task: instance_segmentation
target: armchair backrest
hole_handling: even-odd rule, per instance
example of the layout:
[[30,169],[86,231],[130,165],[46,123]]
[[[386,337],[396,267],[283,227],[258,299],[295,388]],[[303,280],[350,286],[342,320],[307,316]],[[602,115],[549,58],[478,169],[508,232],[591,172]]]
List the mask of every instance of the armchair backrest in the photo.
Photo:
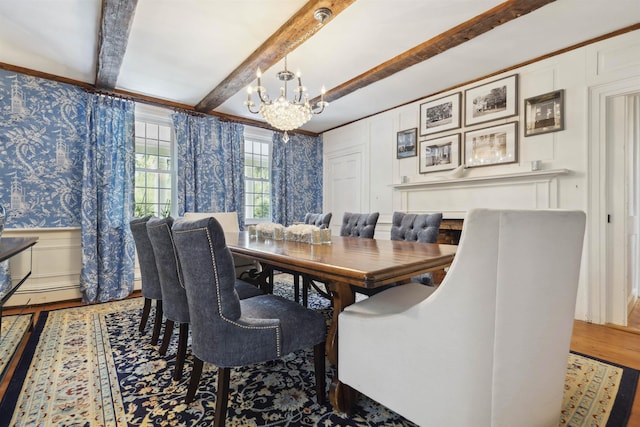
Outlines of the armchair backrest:
[[332,216],[332,213],[307,213],[304,219],[304,223],[307,224],[314,225],[322,229],[330,228],[329,227]]
[[[467,213],[456,257],[439,288],[428,298],[404,312],[403,317],[414,319],[412,331],[403,330],[403,334],[416,336],[421,352],[416,362],[405,361],[409,367],[418,362],[422,368],[407,373],[414,381],[431,383],[434,389],[396,403],[413,419],[432,425],[441,425],[446,420],[457,419],[460,426],[474,419],[475,425],[498,426],[527,425],[536,426],[557,425],[561,403],[574,316],[585,226],[585,213],[578,211],[550,210],[499,210],[477,209]],[[460,403],[454,416],[449,407],[452,396]],[[424,398],[429,402],[429,415],[424,413]]]
[[185,212],[184,217],[191,220],[200,219],[211,217],[216,218],[222,227],[222,229],[228,232],[239,232],[238,212],[214,212],[210,213],[194,212]]
[[227,247],[223,230],[216,218],[208,217],[195,220],[180,218],[174,222],[172,229],[177,251],[181,262],[190,315],[192,334],[192,352],[202,359],[202,354],[223,353],[232,346],[224,341],[229,337],[224,331],[233,327],[241,315],[240,301],[235,288],[235,273],[231,253]]
[[422,214],[412,214],[400,212],[393,213],[390,235],[390,240],[397,240],[414,241],[426,243],[434,243],[437,241],[439,229],[442,219],[442,213]]
[[181,266],[176,250],[171,229],[174,221],[171,216],[164,218],[151,218],[147,223],[147,230],[154,253],[163,297],[163,314],[169,319],[176,322],[185,323],[189,323],[189,313],[182,275]]
[[155,257],[148,234],[146,224],[152,218],[151,214],[141,218],[136,218],[130,221],[130,228],[133,236],[140,269],[142,288],[142,293],[145,298],[157,300],[162,300],[162,293],[156,263]]
[[343,219],[340,232],[340,236],[345,236],[365,238],[373,238],[374,236],[379,214],[378,212],[370,213],[356,213],[344,212]]

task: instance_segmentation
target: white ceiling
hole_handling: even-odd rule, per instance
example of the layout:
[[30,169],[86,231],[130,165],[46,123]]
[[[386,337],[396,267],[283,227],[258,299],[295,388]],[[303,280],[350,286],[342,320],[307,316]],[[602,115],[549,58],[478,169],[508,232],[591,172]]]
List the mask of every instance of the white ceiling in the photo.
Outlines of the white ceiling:
[[[306,0],[139,0],[136,10],[116,89],[192,106],[199,102],[295,13],[306,4]],[[332,102],[323,114],[314,117],[303,129],[313,132],[321,132],[378,112],[406,103],[560,49],[636,24],[640,23],[640,0],[557,0],[550,4],[500,26],[459,46]],[[437,35],[500,4],[501,0],[357,0],[289,54],[288,65],[292,71],[300,70],[311,97],[317,96],[323,85],[329,90]],[[0,0],[0,62],[91,84],[95,82],[99,22],[102,7],[100,0]],[[258,120],[259,116],[249,114],[243,104],[247,93],[243,90],[217,108],[217,112]],[[276,68],[263,71],[267,80],[283,67],[281,61]],[[273,94],[276,89],[266,84]]]

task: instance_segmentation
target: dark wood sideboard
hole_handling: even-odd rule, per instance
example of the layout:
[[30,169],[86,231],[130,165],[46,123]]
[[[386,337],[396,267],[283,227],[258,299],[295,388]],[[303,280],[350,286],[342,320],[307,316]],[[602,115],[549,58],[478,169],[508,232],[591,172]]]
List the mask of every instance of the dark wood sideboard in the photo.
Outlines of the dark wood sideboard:
[[[440,226],[437,243],[442,244],[458,245],[463,227],[463,219],[443,219]],[[433,272],[434,283],[438,284],[442,282],[446,273],[445,270],[438,270]]]
[[[37,243],[38,237],[21,237],[17,238],[11,237],[0,238],[0,262],[7,260],[24,251],[33,247]],[[11,284],[4,290],[0,291],[0,332],[1,330],[2,308],[9,299],[26,280],[31,275],[32,269],[32,257],[31,259],[29,271],[15,284]]]

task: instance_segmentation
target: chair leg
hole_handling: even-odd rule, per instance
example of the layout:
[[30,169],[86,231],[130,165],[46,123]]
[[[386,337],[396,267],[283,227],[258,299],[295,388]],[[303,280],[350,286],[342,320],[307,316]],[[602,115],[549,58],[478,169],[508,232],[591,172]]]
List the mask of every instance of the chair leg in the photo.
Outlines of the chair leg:
[[151,299],[145,297],[144,302],[143,311],[139,328],[139,332],[143,333],[148,319],[151,307]]
[[154,326],[151,342],[152,345],[157,345],[158,339],[159,339],[162,322],[163,315],[162,300],[156,300],[156,311],[155,315]]
[[165,356],[168,348],[173,331],[174,327],[174,321],[169,319],[165,319],[165,327],[163,337],[162,344],[159,349],[159,355]]
[[214,423],[214,427],[223,427],[225,423],[228,401],[230,373],[230,368],[226,368],[218,367],[218,387],[216,399],[216,405]]
[[316,386],[317,400],[318,404],[324,405],[326,401],[325,392],[325,342],[323,342],[314,346],[314,365],[316,381]]
[[194,362],[189,385],[185,401],[187,404],[191,403],[194,399],[196,394],[203,368],[203,361],[198,358],[194,356]]
[[176,359],[176,366],[175,364],[173,379],[179,381],[182,377],[184,363],[186,356],[186,352],[188,340],[189,323],[180,323],[179,334],[178,347]]

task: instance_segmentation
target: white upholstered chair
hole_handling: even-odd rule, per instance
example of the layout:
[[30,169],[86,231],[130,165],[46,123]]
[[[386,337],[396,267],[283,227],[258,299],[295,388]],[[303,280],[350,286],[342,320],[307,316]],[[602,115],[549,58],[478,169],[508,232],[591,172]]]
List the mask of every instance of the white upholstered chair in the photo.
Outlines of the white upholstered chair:
[[[191,212],[185,212],[184,217],[192,220],[213,217],[217,219],[225,232],[239,232],[238,212],[217,212],[213,213]],[[237,278],[244,272],[254,269],[260,271],[260,264],[253,259],[235,254],[233,254],[233,259]]]
[[339,377],[341,381],[422,426],[557,427],[559,420],[576,300],[586,216],[580,211],[546,210],[517,211],[479,209],[468,212],[456,256],[445,279],[437,289],[413,283],[392,288],[346,308],[339,316]]

